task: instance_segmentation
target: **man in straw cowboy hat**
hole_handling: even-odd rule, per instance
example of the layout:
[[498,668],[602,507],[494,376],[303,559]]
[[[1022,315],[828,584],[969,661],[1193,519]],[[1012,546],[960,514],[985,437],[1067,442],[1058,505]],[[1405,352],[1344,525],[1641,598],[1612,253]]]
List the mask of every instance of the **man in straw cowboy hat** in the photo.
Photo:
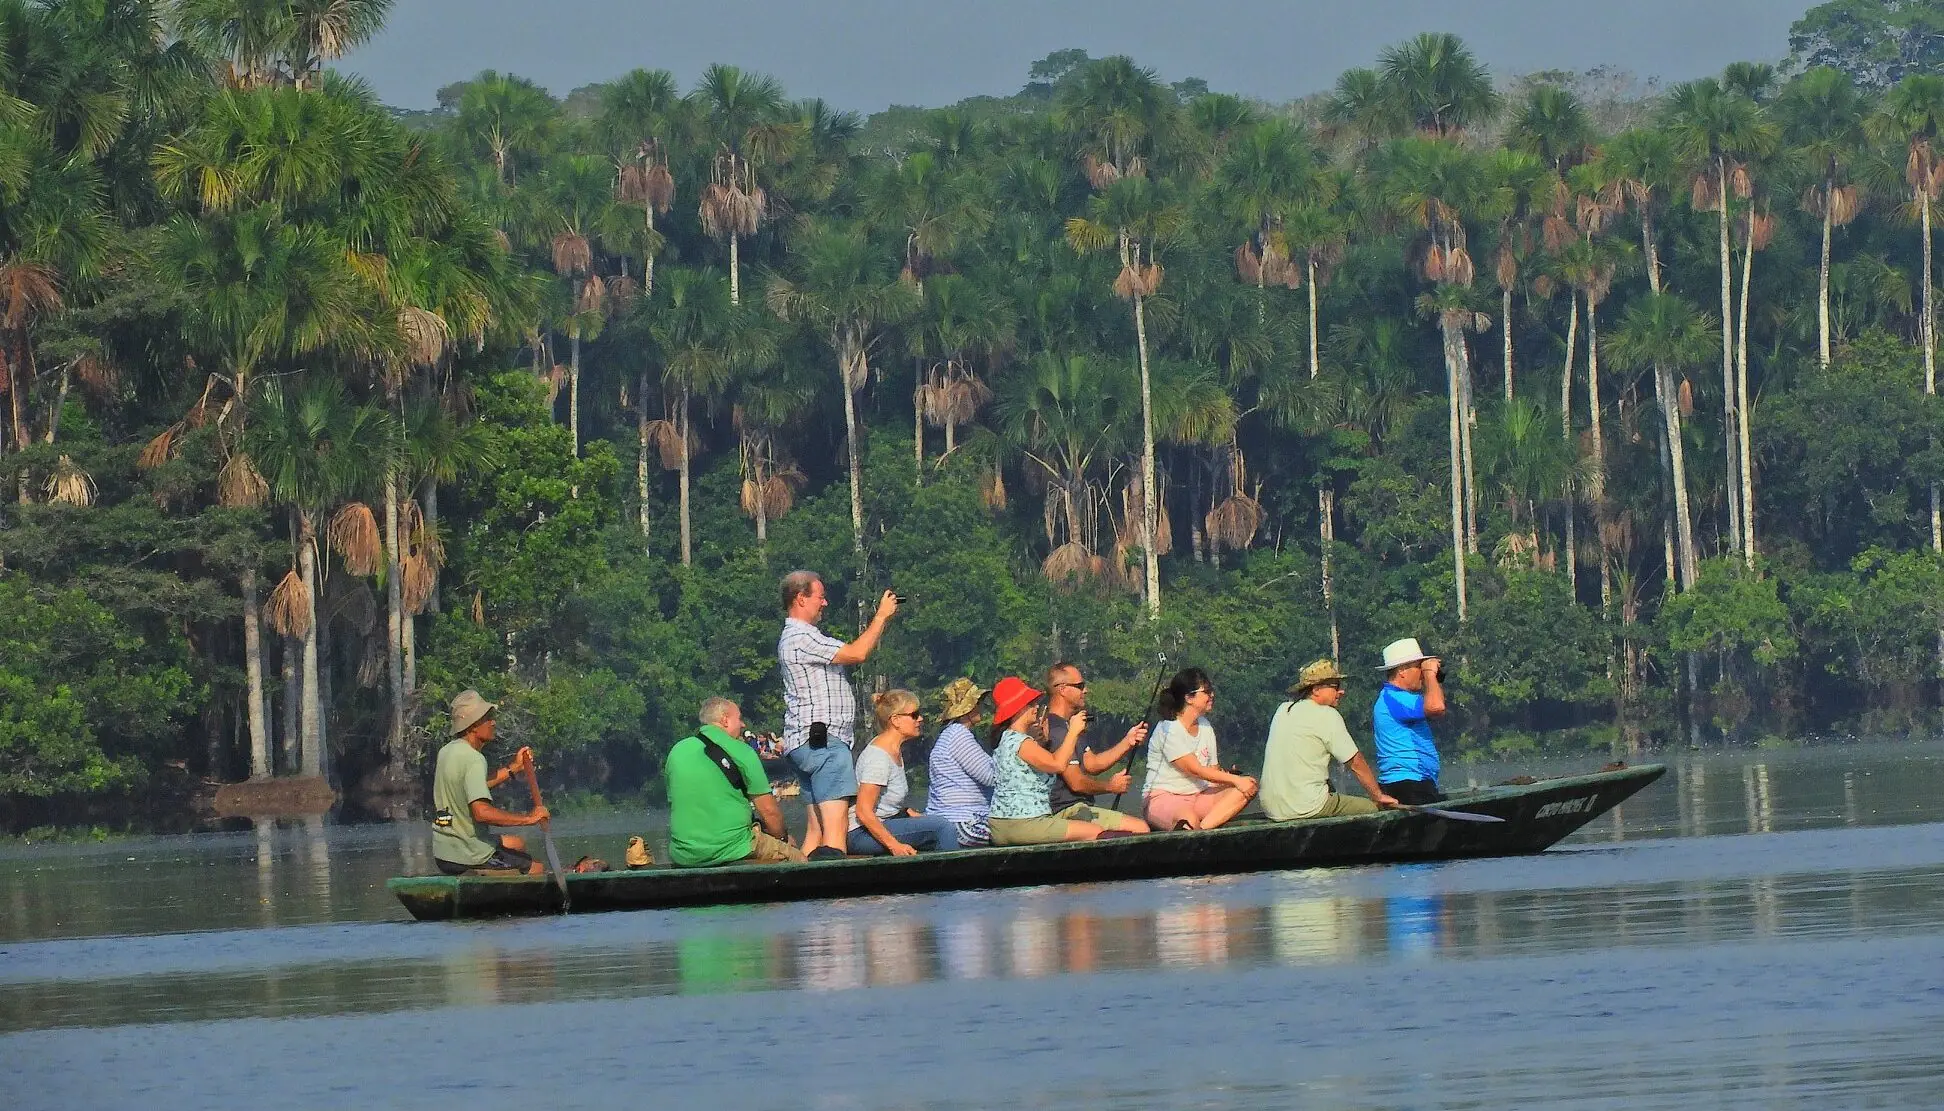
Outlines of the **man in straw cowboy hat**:
[[[1380,788],[1373,770],[1353,742],[1337,707],[1344,695],[1343,683],[1346,677],[1333,660],[1320,658],[1304,667],[1289,692],[1293,700],[1278,708],[1269,728],[1259,797],[1265,814],[1276,821],[1364,814],[1399,804]],[[1355,777],[1369,798],[1360,798],[1331,792],[1328,775],[1332,759],[1342,763]]]
[[1403,638],[1385,646],[1381,668],[1387,678],[1372,710],[1379,781],[1383,790],[1407,805],[1434,804],[1444,799],[1437,784],[1441,764],[1429,722],[1446,713],[1446,699],[1441,683],[1441,659],[1425,654],[1416,638]]
[[433,854],[441,873],[452,875],[542,874],[545,868],[526,853],[523,838],[507,836],[480,837],[477,826],[512,827],[537,825],[547,820],[550,812],[542,805],[525,814],[512,813],[493,806],[491,790],[532,766],[532,749],[521,746],[511,763],[488,775],[483,748],[495,739],[497,706],[470,689],[457,695],[450,706],[450,740],[437,754],[433,785]]

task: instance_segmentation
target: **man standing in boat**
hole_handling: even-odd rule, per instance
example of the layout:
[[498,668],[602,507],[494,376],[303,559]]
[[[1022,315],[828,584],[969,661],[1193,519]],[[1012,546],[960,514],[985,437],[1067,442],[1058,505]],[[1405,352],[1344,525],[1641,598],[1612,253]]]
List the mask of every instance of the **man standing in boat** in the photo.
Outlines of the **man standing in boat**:
[[848,681],[846,667],[864,662],[876,647],[898,604],[896,595],[888,590],[881,597],[874,617],[854,642],[845,643],[822,632],[817,625],[827,605],[825,585],[816,573],[799,569],[783,577],[780,597],[786,616],[777,650],[786,706],[781,750],[802,783],[809,816],[802,849],[811,860],[844,856],[850,803],[858,793],[851,750],[857,714],[855,694]]
[[441,872],[448,875],[493,875],[542,874],[545,868],[526,853],[523,838],[506,836],[480,837],[479,825],[510,827],[537,825],[547,820],[550,812],[541,805],[523,815],[501,810],[492,803],[491,790],[532,766],[532,749],[522,746],[511,763],[488,775],[483,748],[495,739],[497,706],[469,688],[454,698],[450,710],[450,740],[437,754],[433,785],[433,856]]
[[[1332,659],[1320,659],[1304,667],[1289,692],[1293,699],[1279,707],[1269,727],[1259,799],[1266,815],[1275,820],[1293,820],[1365,814],[1396,806],[1398,801],[1380,788],[1373,770],[1353,742],[1337,707],[1344,695],[1345,676]],[[1359,782],[1368,799],[1332,792],[1328,774],[1332,760],[1342,763]]]
[[[1096,750],[1097,739],[1087,734],[1077,743],[1070,761],[1051,785],[1049,802],[1054,817],[1069,820],[1091,822],[1136,833],[1150,832],[1144,820],[1122,814],[1111,817],[1094,805],[1097,794],[1123,795],[1131,784],[1131,775],[1124,770],[1103,780],[1096,777],[1111,770],[1147,737],[1148,725],[1143,719],[1127,731],[1118,743]],[[1046,680],[1049,697],[1046,725],[1048,750],[1057,751],[1067,735],[1072,715],[1087,709],[1087,684],[1078,666],[1062,660],[1048,669]]]
[[[788,843],[782,814],[755,750],[739,737],[743,726],[740,707],[728,698],[712,697],[701,703],[697,733],[674,744],[665,759],[664,772],[670,810],[670,860],[678,867],[704,867],[738,863],[803,862],[805,854]],[[752,811],[761,828],[752,828]]]
[[1446,701],[1441,682],[1441,659],[1425,654],[1416,638],[1403,638],[1384,647],[1382,668],[1387,678],[1372,710],[1379,783],[1382,791],[1405,805],[1429,805],[1444,800],[1437,783],[1441,764],[1429,722],[1446,714]]

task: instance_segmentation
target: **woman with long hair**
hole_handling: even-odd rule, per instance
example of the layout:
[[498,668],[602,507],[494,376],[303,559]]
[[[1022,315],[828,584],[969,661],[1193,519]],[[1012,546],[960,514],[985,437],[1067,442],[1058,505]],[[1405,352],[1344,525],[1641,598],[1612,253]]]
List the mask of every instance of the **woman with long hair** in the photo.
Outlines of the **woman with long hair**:
[[1024,845],[1093,840],[1132,832],[1108,828],[1103,821],[1068,820],[1054,815],[1051,806],[1052,780],[1066,768],[1088,724],[1085,710],[1074,713],[1062,742],[1052,750],[1047,747],[1042,701],[1045,695],[1016,677],[1007,676],[994,687],[995,787],[989,823],[994,846]]
[[1161,713],[1165,719],[1151,736],[1143,795],[1146,820],[1156,830],[1193,830],[1217,828],[1236,816],[1257,795],[1257,780],[1222,770],[1214,728],[1207,718],[1216,697],[1212,682],[1203,670],[1191,667],[1177,672],[1161,695]]
[[985,846],[992,842],[988,822],[995,782],[993,752],[975,736],[972,727],[981,716],[979,708],[987,692],[970,679],[961,677],[949,684],[941,695],[941,712],[946,724],[933,743],[928,762],[928,790],[926,814],[953,822],[961,847]]
[[893,855],[910,856],[922,851],[952,851],[960,848],[953,822],[905,807],[909,789],[903,761],[903,746],[920,735],[922,724],[919,699],[909,690],[895,689],[874,695],[872,702],[880,732],[858,754],[855,765],[858,791],[845,844],[849,854],[857,856]]

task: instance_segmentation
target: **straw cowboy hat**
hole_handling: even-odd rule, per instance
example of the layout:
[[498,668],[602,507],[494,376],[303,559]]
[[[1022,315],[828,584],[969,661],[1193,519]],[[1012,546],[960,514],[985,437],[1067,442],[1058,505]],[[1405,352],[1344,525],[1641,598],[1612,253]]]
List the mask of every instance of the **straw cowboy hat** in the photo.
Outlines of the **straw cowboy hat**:
[[1007,676],[999,681],[993,690],[995,705],[994,721],[1001,723],[1008,722],[1044,694],[1015,676]]
[[1377,670],[1387,671],[1433,657],[1423,651],[1417,638],[1404,638],[1393,642],[1383,649],[1383,662]]
[[1313,688],[1326,682],[1336,681],[1340,682],[1348,678],[1332,659],[1323,658],[1311,662],[1302,669],[1295,683],[1288,690],[1288,694],[1301,700]]
[[942,717],[948,721],[957,719],[973,711],[987,691],[970,679],[962,677],[949,683],[940,695]]
[[463,735],[476,724],[497,710],[498,704],[486,701],[476,690],[467,689],[453,699],[450,711],[450,736],[457,737]]

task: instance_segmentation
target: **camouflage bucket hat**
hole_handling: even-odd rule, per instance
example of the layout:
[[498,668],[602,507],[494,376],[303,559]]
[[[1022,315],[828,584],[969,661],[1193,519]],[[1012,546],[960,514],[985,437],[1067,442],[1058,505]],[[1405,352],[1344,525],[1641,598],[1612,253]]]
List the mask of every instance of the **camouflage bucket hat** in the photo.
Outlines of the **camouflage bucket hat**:
[[1341,682],[1347,677],[1332,659],[1318,659],[1305,666],[1301,671],[1297,680],[1287,691],[1296,698],[1302,698],[1313,688],[1323,683],[1333,681]]
[[986,691],[968,678],[961,677],[949,683],[940,695],[941,712],[944,719],[950,722],[974,710]]

